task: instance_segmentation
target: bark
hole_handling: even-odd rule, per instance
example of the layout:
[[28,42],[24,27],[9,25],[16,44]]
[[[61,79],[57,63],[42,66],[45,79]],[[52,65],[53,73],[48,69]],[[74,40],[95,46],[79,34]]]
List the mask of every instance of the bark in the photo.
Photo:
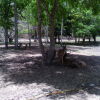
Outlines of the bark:
[[91,38],[89,36],[89,42],[91,42]]
[[5,48],[8,49],[8,30],[5,26],[4,31],[5,29]]
[[61,29],[61,45],[63,41],[62,42],[63,32],[63,19],[62,17]]
[[50,41],[50,45],[47,56],[47,64],[51,65],[49,64],[51,64],[55,57],[55,40],[54,36],[55,28],[55,19],[58,6],[58,0],[54,0],[53,8],[52,9],[50,14],[49,15],[49,31]]
[[61,42],[60,35],[58,35],[58,42],[60,45]]
[[78,43],[80,43],[80,37],[78,37]]
[[83,38],[83,44],[85,41],[85,35]]
[[8,49],[8,39],[9,35],[8,37],[8,31],[9,27],[8,26],[9,20],[9,4],[6,4],[8,5],[4,7],[8,8],[8,9],[5,9],[4,11],[5,13],[4,18],[5,22],[3,28],[4,26],[4,30],[5,32],[4,31],[5,39],[5,48]]
[[15,23],[15,49],[19,48],[18,47],[18,15],[16,1],[14,4],[14,8],[15,20],[14,25]]
[[49,30],[50,42],[50,46],[48,51],[47,60],[47,64],[51,64],[55,56],[55,40],[54,35],[55,27],[55,23],[54,19],[55,21],[54,15],[52,16],[50,16],[49,21]]
[[75,43],[77,43],[77,37],[75,35]]
[[46,26],[46,42],[48,43],[49,42],[48,37],[48,26]]
[[30,29],[29,22],[28,24],[28,30],[29,42],[29,47],[31,47],[31,38]]
[[45,54],[44,47],[42,41],[42,34],[41,30],[42,24],[42,11],[41,0],[37,0],[37,4],[38,12],[38,28],[37,32],[38,30],[38,34],[39,46],[41,51],[42,57],[42,61],[44,65],[45,62]]
[[40,36],[42,36],[41,32],[42,20],[42,10],[43,4],[42,6],[43,1],[41,0],[37,0],[38,14],[38,31],[39,45],[41,50],[43,61],[45,64],[49,64],[52,63],[53,60],[55,56],[55,40],[54,36],[55,22],[55,17],[57,9],[58,5],[57,7],[58,1],[59,0],[55,0],[52,2],[54,2],[53,6],[49,14],[47,9],[46,7],[47,12],[46,10],[47,14],[47,15],[49,19],[49,24],[48,28],[49,26],[48,30],[49,30],[48,34],[50,37],[50,45],[49,49],[45,52],[44,47],[42,41],[42,37]]
[[93,37],[94,42],[96,42],[96,35],[91,36]]

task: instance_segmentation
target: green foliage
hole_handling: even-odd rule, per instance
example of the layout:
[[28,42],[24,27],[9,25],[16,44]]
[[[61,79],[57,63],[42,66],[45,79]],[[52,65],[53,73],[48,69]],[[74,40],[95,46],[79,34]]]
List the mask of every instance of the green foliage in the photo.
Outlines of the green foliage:
[[14,15],[12,9],[11,4],[11,0],[1,0],[0,5],[0,26],[5,27],[9,29],[10,29],[10,28],[13,24],[11,19],[13,16]]
[[[69,31],[66,32],[73,32],[75,36],[76,35],[82,36],[83,35],[90,35],[96,33],[100,33],[99,27],[100,23],[99,24],[100,17],[97,17],[93,15],[94,13],[97,14],[100,10],[100,0],[58,0],[58,8],[56,12],[56,22],[57,24],[61,24],[62,20],[62,18],[64,19],[65,29]],[[21,19],[26,21],[32,25],[37,25],[37,7],[36,0],[0,0],[0,26],[7,27],[9,29],[13,26],[14,22],[13,24],[12,18],[14,17],[13,3],[16,2],[17,6],[17,8],[19,16]],[[51,12],[54,6],[54,0],[41,0],[42,6],[42,24],[45,25],[49,25],[48,19],[49,20],[48,14],[51,14]],[[90,10],[87,10],[88,9]]]
[[30,4],[29,5],[25,7],[24,11],[22,13],[23,17],[24,16],[23,20],[25,20],[32,25],[37,25],[37,12],[36,1],[34,0],[32,0]]
[[[92,10],[88,10],[84,9],[86,10],[82,9],[84,10],[81,9],[81,11],[78,7],[78,9],[75,9],[71,10],[69,15],[71,15],[70,18],[71,16],[70,22],[72,26],[71,26],[68,24],[67,27],[73,31],[73,35],[76,36],[81,37],[88,36],[92,36],[93,34],[98,35],[99,28],[98,28],[100,24],[100,23],[97,22],[100,22],[96,20],[99,20],[96,15],[95,17],[92,12]],[[67,24],[68,22],[68,18],[65,20],[67,20]]]
[[26,34],[27,33],[28,35],[28,29],[23,29],[25,30],[21,30],[18,34]]
[[18,14],[22,15],[21,14],[21,13],[25,7],[29,4],[30,0],[0,0],[0,26],[7,27],[8,29],[12,27],[13,26],[13,22],[12,19],[14,16],[14,2],[16,2],[17,6]]

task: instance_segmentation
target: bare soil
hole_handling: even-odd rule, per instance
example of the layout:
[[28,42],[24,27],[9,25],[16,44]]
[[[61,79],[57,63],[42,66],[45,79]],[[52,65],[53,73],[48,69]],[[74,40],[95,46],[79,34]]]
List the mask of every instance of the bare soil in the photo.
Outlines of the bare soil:
[[3,49],[0,49],[0,100],[100,100],[100,46],[95,46],[91,47],[87,46],[88,47],[78,46],[68,46],[67,48],[71,50],[70,58],[71,57],[83,61],[86,63],[86,67],[72,68],[69,65],[69,68],[66,64],[62,65],[61,66],[60,62],[55,61],[51,66],[42,66],[41,63],[41,55],[38,47],[33,47],[32,49],[26,50],[17,50],[11,49],[7,50]]

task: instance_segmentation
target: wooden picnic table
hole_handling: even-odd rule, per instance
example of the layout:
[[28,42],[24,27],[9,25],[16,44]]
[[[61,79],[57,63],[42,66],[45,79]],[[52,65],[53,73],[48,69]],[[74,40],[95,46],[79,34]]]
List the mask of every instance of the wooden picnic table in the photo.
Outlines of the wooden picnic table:
[[21,48],[25,47],[25,49],[28,47],[30,47],[30,43],[26,43],[20,42],[19,44],[18,42],[18,47]]

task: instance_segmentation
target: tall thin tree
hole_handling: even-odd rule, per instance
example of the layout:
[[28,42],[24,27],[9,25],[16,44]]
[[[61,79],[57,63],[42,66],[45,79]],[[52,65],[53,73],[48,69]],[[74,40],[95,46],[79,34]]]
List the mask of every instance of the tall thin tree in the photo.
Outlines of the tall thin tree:
[[17,8],[17,4],[18,3],[14,2],[14,19],[15,31],[15,47],[17,50],[18,46],[18,15]]

